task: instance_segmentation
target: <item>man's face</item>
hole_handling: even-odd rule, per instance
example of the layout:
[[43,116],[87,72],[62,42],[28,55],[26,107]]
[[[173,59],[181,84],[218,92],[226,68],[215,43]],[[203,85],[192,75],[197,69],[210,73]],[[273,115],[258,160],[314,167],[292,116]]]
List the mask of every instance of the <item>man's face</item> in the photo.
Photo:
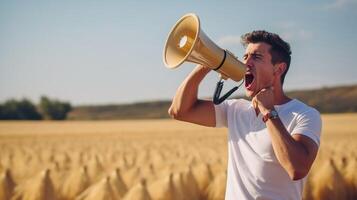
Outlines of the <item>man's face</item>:
[[258,43],[249,43],[246,49],[245,53],[243,57],[243,62],[247,67],[247,71],[245,75],[245,79],[246,97],[254,97],[261,89],[269,87],[273,85],[274,81],[274,66],[271,61],[271,55],[269,51],[271,47],[268,43],[260,42]]

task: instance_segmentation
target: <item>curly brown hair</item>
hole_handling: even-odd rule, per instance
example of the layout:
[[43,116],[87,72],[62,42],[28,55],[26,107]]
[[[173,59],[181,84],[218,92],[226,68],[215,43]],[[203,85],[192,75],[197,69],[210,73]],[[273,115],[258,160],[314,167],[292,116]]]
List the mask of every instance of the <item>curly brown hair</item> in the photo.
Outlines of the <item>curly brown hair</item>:
[[256,30],[245,34],[241,36],[241,42],[245,48],[249,43],[253,43],[264,42],[270,45],[271,46],[270,53],[272,57],[271,61],[273,65],[274,64],[280,63],[282,62],[286,63],[286,69],[283,73],[281,77],[281,82],[283,85],[285,77],[290,65],[291,59],[291,52],[290,45],[282,39],[277,34],[268,32],[264,30]]

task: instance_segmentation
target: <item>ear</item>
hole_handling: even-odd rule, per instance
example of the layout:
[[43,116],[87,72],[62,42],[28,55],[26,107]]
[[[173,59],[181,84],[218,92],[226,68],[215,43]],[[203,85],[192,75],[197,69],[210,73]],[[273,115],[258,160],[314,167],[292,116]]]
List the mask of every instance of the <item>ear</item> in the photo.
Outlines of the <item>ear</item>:
[[274,75],[278,75],[281,76],[285,71],[287,67],[286,63],[285,62],[281,62],[276,64],[275,65]]

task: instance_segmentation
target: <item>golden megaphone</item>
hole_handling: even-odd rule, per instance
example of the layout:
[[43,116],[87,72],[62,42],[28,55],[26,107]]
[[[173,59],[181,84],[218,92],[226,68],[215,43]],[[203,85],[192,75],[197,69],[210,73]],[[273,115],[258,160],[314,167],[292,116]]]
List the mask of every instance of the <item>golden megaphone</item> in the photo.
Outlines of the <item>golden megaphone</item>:
[[[221,74],[221,79],[227,79],[229,78],[237,82],[242,80],[245,74],[246,69],[245,65],[236,58],[231,52],[222,49],[213,42],[210,39],[200,28],[200,21],[197,15],[191,13],[185,15],[180,19],[179,19],[170,32],[165,45],[163,55],[164,64],[170,69],[176,68],[186,61],[201,64],[214,70]],[[221,98],[219,96],[223,86],[222,80],[220,80],[217,85],[213,101],[215,104],[219,104],[237,89],[238,87],[234,88]]]

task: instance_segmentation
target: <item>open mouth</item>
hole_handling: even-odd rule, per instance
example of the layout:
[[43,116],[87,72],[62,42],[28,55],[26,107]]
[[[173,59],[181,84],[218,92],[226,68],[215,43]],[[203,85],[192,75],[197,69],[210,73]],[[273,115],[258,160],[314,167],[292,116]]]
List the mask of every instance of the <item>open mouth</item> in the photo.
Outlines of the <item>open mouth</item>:
[[245,87],[248,89],[250,89],[251,86],[254,81],[254,75],[251,73],[246,73],[245,76]]

